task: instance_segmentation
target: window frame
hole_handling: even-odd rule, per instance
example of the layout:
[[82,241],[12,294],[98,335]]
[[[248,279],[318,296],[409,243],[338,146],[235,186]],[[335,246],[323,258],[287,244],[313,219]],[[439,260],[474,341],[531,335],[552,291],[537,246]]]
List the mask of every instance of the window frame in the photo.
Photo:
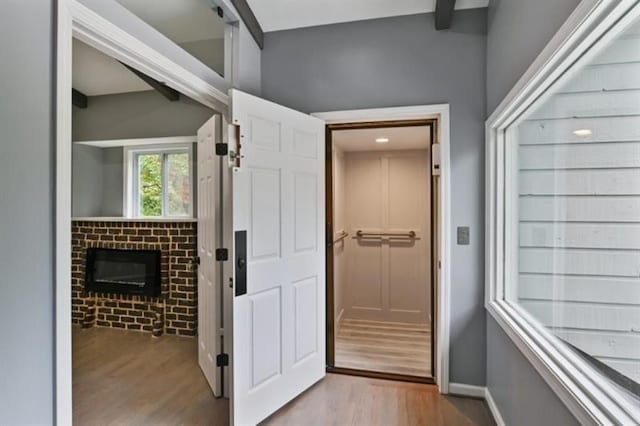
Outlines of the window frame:
[[[123,167],[124,175],[124,197],[123,201],[125,214],[128,218],[139,219],[190,219],[194,218],[195,191],[194,179],[195,181],[193,161],[193,147],[191,143],[183,143],[181,144],[165,144],[138,146],[125,147],[123,154],[124,163]],[[154,155],[152,154],[162,155],[162,179],[163,183],[162,202],[162,210],[163,214],[159,216],[145,216],[139,213],[139,196],[138,159],[139,155]],[[181,216],[174,216],[166,214],[168,201],[165,189],[167,186],[167,176],[165,172],[167,164],[167,154],[187,153],[189,160],[189,185],[191,201],[187,215]]]
[[632,424],[640,421],[640,409],[619,389],[559,339],[555,337],[522,308],[508,301],[506,296],[512,297],[513,286],[506,285],[514,273],[505,267],[517,261],[517,254],[506,246],[507,238],[513,230],[513,218],[504,212],[513,210],[513,198],[507,190],[515,183],[505,179],[505,162],[512,165],[513,159],[508,157],[514,150],[505,149],[515,138],[515,130],[524,112],[544,102],[552,93],[552,89],[570,78],[604,46],[621,32],[627,24],[640,16],[640,0],[583,0],[515,86],[486,122],[486,253],[485,308],[581,424]]

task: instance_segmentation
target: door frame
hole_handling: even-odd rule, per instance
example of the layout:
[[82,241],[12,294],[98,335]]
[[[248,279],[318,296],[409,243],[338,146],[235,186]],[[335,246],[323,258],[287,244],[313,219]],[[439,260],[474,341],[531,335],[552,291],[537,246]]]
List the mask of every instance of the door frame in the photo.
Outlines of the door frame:
[[[328,139],[331,126],[346,125],[368,124],[372,125],[386,123],[409,121],[436,121],[437,139],[440,145],[440,196],[437,214],[439,221],[437,225],[440,237],[438,250],[440,257],[439,280],[432,280],[432,290],[437,296],[431,300],[435,309],[432,313],[432,322],[436,323],[435,336],[435,381],[441,394],[449,394],[449,353],[450,311],[450,279],[451,275],[450,254],[451,223],[450,216],[451,193],[450,188],[450,119],[449,104],[352,110],[324,112],[310,114],[326,121]],[[374,373],[368,375],[372,377],[379,377],[384,378],[389,375]],[[327,299],[332,296],[328,287],[327,292]],[[329,335],[327,341],[327,348],[331,344]],[[358,370],[353,370],[349,373],[357,374]],[[437,289],[435,283],[440,283]],[[405,378],[411,381],[411,376]],[[332,171],[327,170],[327,174]]]
[[71,228],[72,214],[71,207],[72,185],[72,39],[77,38],[104,53],[168,85],[195,100],[226,116],[229,114],[229,99],[227,94],[155,50],[127,32],[75,0],[57,0],[56,46],[55,127],[56,136],[55,149],[55,255],[54,259],[55,303],[54,311],[55,329],[54,351],[55,423],[62,425],[72,424],[72,333],[71,310]]

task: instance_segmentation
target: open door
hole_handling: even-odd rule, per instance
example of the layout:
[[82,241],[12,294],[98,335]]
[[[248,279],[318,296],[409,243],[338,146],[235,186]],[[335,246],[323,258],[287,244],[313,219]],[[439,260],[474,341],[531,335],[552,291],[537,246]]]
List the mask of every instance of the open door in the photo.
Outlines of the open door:
[[221,132],[219,115],[215,115],[197,131],[197,193],[198,233],[197,238],[199,263],[198,268],[198,362],[215,396],[222,396],[220,369],[217,365],[217,356],[221,351],[219,334],[220,326],[219,322],[220,300],[219,296],[220,274],[220,264],[216,259],[216,248],[219,247],[217,239],[221,237],[220,228],[219,210],[220,204],[220,157],[216,156],[215,147]]
[[230,92],[232,121],[239,131],[236,162],[232,178],[233,194],[234,266],[232,381],[232,417],[234,425],[256,425],[325,376],[325,296],[324,205],[325,201],[324,166],[324,121],[244,93],[234,89]]

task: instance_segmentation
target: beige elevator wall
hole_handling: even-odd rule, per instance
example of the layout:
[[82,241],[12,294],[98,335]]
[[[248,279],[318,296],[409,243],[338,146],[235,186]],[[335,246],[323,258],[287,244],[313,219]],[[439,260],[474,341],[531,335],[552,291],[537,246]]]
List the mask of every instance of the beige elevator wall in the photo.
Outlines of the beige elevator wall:
[[[344,318],[352,318],[400,322],[427,323],[430,318],[430,249],[430,160],[428,150],[369,152],[350,152],[334,156],[338,176],[342,167],[344,185],[339,185],[343,178],[338,178],[334,187],[336,206],[336,225],[334,229],[337,233],[343,224],[349,235],[340,251],[336,245],[336,295],[344,312]],[[368,232],[407,232],[413,230],[418,234],[415,239],[402,238],[358,239],[355,234],[359,229]],[[338,195],[340,186],[346,191]]]
[[[341,151],[338,147],[334,147],[332,163],[333,171],[333,220],[334,242],[343,230],[348,232],[348,225],[346,221],[346,182],[345,178],[346,170],[346,162],[345,153]],[[348,238],[334,243],[334,315],[336,326],[344,309],[344,297],[346,285],[347,273],[347,252]]]

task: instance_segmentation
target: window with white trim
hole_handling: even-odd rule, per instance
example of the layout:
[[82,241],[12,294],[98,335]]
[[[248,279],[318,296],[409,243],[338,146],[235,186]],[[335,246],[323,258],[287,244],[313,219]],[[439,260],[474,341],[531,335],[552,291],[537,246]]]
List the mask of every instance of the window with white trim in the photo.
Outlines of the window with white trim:
[[173,145],[159,147],[129,148],[126,155],[127,187],[126,201],[129,217],[152,218],[168,218],[193,217],[193,194],[192,149],[190,145]]
[[594,7],[566,42],[551,57],[488,122],[488,218],[487,233],[489,256],[486,307],[583,423],[640,422],[640,3],[628,1]]

